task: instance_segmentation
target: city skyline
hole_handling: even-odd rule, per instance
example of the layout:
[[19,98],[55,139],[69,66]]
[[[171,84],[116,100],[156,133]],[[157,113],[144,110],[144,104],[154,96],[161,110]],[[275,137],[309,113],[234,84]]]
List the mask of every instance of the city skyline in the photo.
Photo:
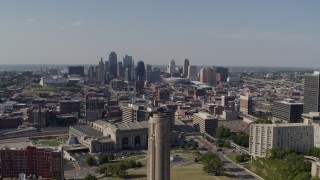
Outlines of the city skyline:
[[5,25],[0,29],[0,64],[67,64],[94,64],[102,56],[106,61],[110,51],[115,51],[119,56],[120,61],[125,54],[132,56],[136,63],[142,59],[145,63],[154,64],[167,64],[171,59],[175,59],[180,66],[185,58],[189,59],[191,65],[246,66],[320,67],[318,48],[320,44],[320,26],[317,22],[319,2],[277,1],[260,2],[250,1],[232,2],[204,1],[200,3],[190,1],[160,2],[137,1],[133,2],[127,1],[96,1],[92,3],[81,1],[57,1],[53,2],[33,1],[23,2],[5,1],[0,8],[0,22]]

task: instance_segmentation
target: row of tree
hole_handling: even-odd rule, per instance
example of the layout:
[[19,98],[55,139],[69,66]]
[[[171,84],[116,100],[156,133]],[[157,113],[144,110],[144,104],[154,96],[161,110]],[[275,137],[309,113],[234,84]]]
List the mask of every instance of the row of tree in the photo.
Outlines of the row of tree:
[[[219,126],[216,130],[215,138],[222,139],[231,140],[235,143],[241,146],[248,147],[249,145],[249,135],[243,132],[238,132],[234,135],[231,134],[230,129],[223,126]],[[222,142],[218,142],[218,144],[217,145],[221,147],[230,145],[230,144]]]

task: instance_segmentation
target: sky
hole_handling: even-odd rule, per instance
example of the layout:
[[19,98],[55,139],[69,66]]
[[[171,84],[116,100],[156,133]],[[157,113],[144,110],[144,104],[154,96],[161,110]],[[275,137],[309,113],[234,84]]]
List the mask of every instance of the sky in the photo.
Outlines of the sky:
[[185,58],[189,59],[191,65],[242,66],[320,67],[320,1],[316,0],[303,1],[299,0],[270,0],[266,1],[246,0],[174,0],[151,1],[147,0],[63,0],[30,0],[26,1],[10,0],[1,0],[0,5],[0,64],[97,64],[102,56],[107,61],[109,52],[114,51],[118,54],[118,62],[127,54],[133,56],[135,62],[142,60],[146,63],[159,65],[168,64],[171,59],[175,59],[177,65],[182,64]]

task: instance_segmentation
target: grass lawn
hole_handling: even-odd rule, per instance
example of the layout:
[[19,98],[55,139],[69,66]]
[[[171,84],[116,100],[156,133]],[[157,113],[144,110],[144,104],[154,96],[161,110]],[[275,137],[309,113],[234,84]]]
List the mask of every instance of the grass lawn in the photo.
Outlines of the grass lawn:
[[227,159],[228,158],[235,163],[237,163],[236,158],[236,156],[234,155],[227,155]]
[[60,141],[56,140],[40,140],[35,143],[41,145],[56,146],[58,146],[62,143]]
[[146,158],[146,155],[138,155],[136,156],[132,156],[125,159],[121,159],[122,161],[131,160],[136,161]]
[[170,152],[172,153],[170,154],[185,154],[194,153],[197,151],[195,150],[174,150]]
[[[214,177],[203,172],[201,164],[194,164],[186,166],[172,167],[171,170],[171,179],[174,180],[179,180],[183,179],[192,180],[210,180],[214,179]],[[127,171],[128,175],[124,178],[123,179],[142,180],[146,180],[146,175],[147,171],[145,167],[141,169],[132,169]],[[225,174],[222,176],[217,176],[222,180],[232,180],[237,178],[233,178],[233,176],[229,174]],[[106,179],[111,180],[123,180],[121,179],[123,178],[113,177],[109,177]],[[100,178],[103,179],[105,178]]]

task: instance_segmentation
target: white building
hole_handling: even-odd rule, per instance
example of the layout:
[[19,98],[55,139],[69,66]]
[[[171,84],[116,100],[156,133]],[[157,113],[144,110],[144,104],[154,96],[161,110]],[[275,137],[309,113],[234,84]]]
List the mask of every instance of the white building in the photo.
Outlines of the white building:
[[282,149],[286,147],[289,147],[293,149],[298,152],[305,152],[309,150],[314,144],[314,135],[313,126],[308,124],[300,123],[292,123],[288,124],[252,124],[250,127],[249,152],[253,157],[266,157],[269,149],[274,148]]

